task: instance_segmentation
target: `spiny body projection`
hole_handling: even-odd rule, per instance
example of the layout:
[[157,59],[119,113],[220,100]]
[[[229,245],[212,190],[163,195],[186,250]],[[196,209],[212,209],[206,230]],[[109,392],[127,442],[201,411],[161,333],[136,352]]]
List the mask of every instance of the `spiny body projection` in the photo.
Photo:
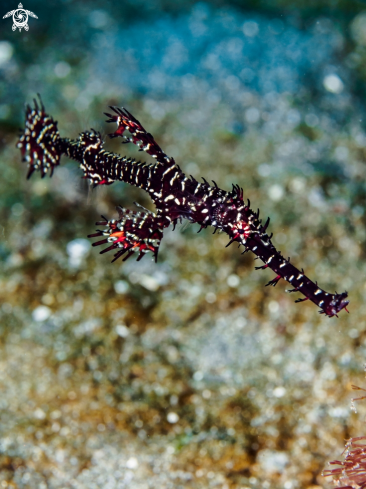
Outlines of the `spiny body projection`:
[[[117,129],[110,137],[122,137],[125,143],[131,142],[157,160],[155,164],[147,164],[106,151],[100,134],[93,130],[81,133],[77,141],[60,137],[56,122],[46,113],[42,102],[34,101],[34,108],[27,106],[25,127],[17,145],[29,167],[28,178],[37,169],[43,178],[47,173],[52,176],[54,168],[60,164],[60,156],[64,154],[79,163],[84,175],[94,186],[111,184],[116,181],[123,181],[147,191],[156,206],[155,214],[143,208],[138,213],[118,207],[119,219],[108,220],[102,216],[103,220],[96,224],[105,228],[89,236],[103,238],[92,245],[108,244],[107,248],[100,252],[115,251],[114,260],[124,255],[124,261],[136,251],[139,261],[147,252],[152,252],[156,260],[164,229],[184,218],[200,225],[200,229],[212,226],[228,234],[230,241],[244,246],[244,252],[252,251],[265,264],[255,269],[271,268],[277,275],[267,285],[275,285],[282,278],[294,287],[289,292],[300,292],[304,296],[295,302],[310,300],[320,307],[320,312],[332,317],[348,305],[347,292],[331,294],[325,291],[307,277],[276,250],[267,231],[269,220],[263,225],[258,213],[251,210],[249,200],[244,202],[242,189],[235,185],[230,193],[219,188],[214,181],[212,187],[204,178],[201,184],[194,177],[185,175],[172,157],[167,156],[154,139],[126,109],[111,107],[113,114],[107,113],[108,122],[117,123]],[[131,136],[124,135],[127,129]]]

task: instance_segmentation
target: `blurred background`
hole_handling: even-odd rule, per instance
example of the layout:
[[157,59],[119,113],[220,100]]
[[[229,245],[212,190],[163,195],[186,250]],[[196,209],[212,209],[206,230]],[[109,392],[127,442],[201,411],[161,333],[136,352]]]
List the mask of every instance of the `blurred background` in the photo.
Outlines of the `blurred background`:
[[[366,158],[366,2],[351,0],[244,0],[196,2],[192,0],[110,1],[27,1],[23,6],[39,17],[28,19],[29,31],[12,31],[12,18],[0,19],[0,392],[0,487],[45,489],[252,488],[310,489],[334,487],[321,474],[329,460],[340,459],[346,438],[366,434],[365,409],[350,410],[351,384],[363,385],[366,342],[365,224]],[[48,113],[58,120],[61,137],[75,137],[90,126],[108,135],[104,112],[109,105],[126,106],[188,174],[214,180],[225,190],[238,183],[264,219],[270,215],[274,244],[328,292],[349,290],[350,312],[331,319],[320,316],[313,303],[295,304],[286,284],[264,288],[274,273],[254,270],[253,254],[242,255],[234,246],[226,249],[227,237],[190,225],[165,232],[157,265],[148,256],[138,263],[133,260],[111,264],[112,256],[100,255],[87,238],[101,214],[116,218],[116,204],[134,209],[133,200],[152,209],[145,193],[121,183],[91,191],[74,162],[64,159],[52,178],[26,180],[27,170],[16,147],[18,128],[24,125],[24,103],[29,103],[40,92]],[[107,149],[137,158],[137,148],[107,140]],[[17,0],[1,2],[1,17],[17,7]]]

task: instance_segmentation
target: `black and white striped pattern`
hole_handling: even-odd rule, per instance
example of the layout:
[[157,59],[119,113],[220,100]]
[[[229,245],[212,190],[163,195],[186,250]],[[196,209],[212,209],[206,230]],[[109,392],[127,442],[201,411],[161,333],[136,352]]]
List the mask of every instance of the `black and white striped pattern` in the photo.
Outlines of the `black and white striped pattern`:
[[[104,237],[93,245],[110,244],[102,253],[111,250],[116,251],[114,260],[127,253],[125,260],[137,250],[138,260],[151,251],[156,259],[164,228],[185,218],[191,222],[200,224],[200,230],[209,226],[227,233],[230,239],[228,245],[234,242],[244,246],[244,252],[252,251],[264,264],[256,269],[270,268],[277,274],[267,285],[275,286],[281,278],[290,283],[293,288],[288,292],[300,292],[304,297],[295,302],[309,300],[320,306],[320,312],[332,317],[348,305],[347,292],[331,294],[320,288],[293,265],[276,250],[267,231],[269,220],[263,225],[259,217],[259,210],[255,213],[250,207],[250,202],[243,199],[243,190],[235,185],[230,193],[220,189],[214,181],[212,186],[205,179],[201,182],[183,173],[172,157],[167,156],[154,139],[126,109],[111,107],[115,114],[106,114],[109,118],[108,122],[117,123],[117,129],[109,137],[122,137],[125,143],[131,142],[154,158],[157,163],[147,164],[106,151],[100,134],[93,130],[81,133],[78,139],[72,140],[60,137],[57,130],[57,123],[45,113],[43,105],[39,108],[35,101],[35,109],[27,108],[25,129],[20,138],[18,145],[29,166],[29,176],[37,169],[43,176],[48,172],[52,175],[53,168],[58,165],[62,153],[77,161],[85,176],[94,185],[109,185],[116,181],[123,181],[146,191],[155,204],[156,212],[135,212],[119,208],[119,220],[104,220],[96,223],[105,227],[89,237]],[[125,136],[126,129],[132,136]]]

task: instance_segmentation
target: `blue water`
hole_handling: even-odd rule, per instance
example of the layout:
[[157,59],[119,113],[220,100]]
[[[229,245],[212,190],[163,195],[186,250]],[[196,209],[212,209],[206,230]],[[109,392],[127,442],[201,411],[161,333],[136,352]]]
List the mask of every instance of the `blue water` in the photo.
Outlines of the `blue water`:
[[197,4],[189,14],[176,17],[165,15],[152,22],[143,21],[122,29],[100,32],[94,39],[95,49],[92,64],[92,72],[103,79],[129,90],[145,94],[176,97],[189,96],[191,92],[209,92],[214,88],[223,94],[231,94],[234,98],[244,90],[254,91],[260,94],[272,92],[296,94],[312,78],[317,85],[328,71],[338,70],[330,64],[335,61],[336,49],[342,45],[342,38],[328,20],[315,21],[312,27],[304,31],[292,25],[289,19],[270,19],[257,15],[249,15],[233,10],[211,10],[207,4]]

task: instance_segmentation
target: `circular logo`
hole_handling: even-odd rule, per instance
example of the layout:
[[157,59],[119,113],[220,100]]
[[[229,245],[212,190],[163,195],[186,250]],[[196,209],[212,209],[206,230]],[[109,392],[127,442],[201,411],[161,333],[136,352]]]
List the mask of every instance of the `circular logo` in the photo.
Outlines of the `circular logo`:
[[28,18],[28,14],[26,10],[22,9],[18,9],[14,11],[13,16],[13,21],[14,23],[11,30],[15,30],[18,27],[20,31],[23,28],[28,31],[28,24],[27,26]]

